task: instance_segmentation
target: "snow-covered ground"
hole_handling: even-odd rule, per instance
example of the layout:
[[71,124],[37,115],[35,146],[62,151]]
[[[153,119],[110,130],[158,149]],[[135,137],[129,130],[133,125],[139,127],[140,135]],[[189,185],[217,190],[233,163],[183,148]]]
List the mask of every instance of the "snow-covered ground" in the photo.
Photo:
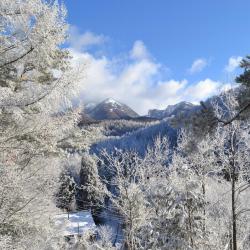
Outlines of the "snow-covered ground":
[[60,232],[60,234],[64,236],[75,235],[82,235],[87,231],[91,229],[92,230],[93,230],[97,229],[90,211],[77,211],[79,212],[71,213],[67,213],[56,215],[54,219],[56,227],[57,227]]

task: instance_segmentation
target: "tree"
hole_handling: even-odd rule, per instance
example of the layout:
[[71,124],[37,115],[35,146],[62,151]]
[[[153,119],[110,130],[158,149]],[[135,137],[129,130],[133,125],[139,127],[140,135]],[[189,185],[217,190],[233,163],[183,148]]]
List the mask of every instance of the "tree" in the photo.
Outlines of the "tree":
[[77,79],[73,78],[74,73],[70,66],[70,59],[68,51],[60,47],[66,36],[67,25],[65,21],[66,9],[55,1],[38,0],[22,1],[3,0],[0,4],[0,94],[0,171],[1,175],[0,232],[3,238],[7,235],[10,240],[11,248],[28,248],[39,249],[43,245],[48,243],[52,230],[49,219],[57,211],[53,199],[54,193],[58,185],[58,180],[61,170],[61,160],[66,154],[58,148],[58,141],[68,134],[70,130],[74,128],[78,118],[77,114],[69,110],[63,114],[59,112],[66,107],[76,90],[72,83],[77,83]]
[[[215,166],[219,169],[226,180],[230,183],[231,189],[231,196],[230,200],[231,206],[231,210],[230,231],[229,236],[231,249],[237,250],[240,241],[237,237],[242,237],[242,233],[239,232],[238,222],[241,218],[242,213],[248,212],[248,204],[240,205],[246,207],[238,214],[238,205],[242,202],[241,195],[248,189],[249,185],[249,163],[248,156],[249,146],[247,130],[249,129],[247,124],[238,120],[240,114],[239,109],[241,104],[237,93],[229,92],[223,95],[221,99],[221,104],[219,105],[214,104],[214,112],[218,120],[224,121],[228,121],[227,123],[221,122],[222,126],[218,126],[216,135],[214,139],[214,149],[216,162]],[[248,225],[245,220],[245,225]]]
[[66,172],[61,173],[60,179],[59,182],[60,182],[60,186],[58,191],[56,195],[56,203],[58,208],[64,209],[68,212],[74,210],[74,206],[73,202],[75,201],[76,191],[76,184],[73,178],[69,173],[65,171]]
[[108,204],[106,204],[107,208],[117,214],[123,222],[124,242],[124,248],[132,250],[136,249],[137,239],[136,234],[139,229],[146,221],[148,213],[142,182],[144,175],[142,170],[141,159],[135,152],[117,150],[109,155],[105,150],[102,155],[103,159],[103,167],[109,170],[110,177],[102,179],[103,183],[107,185],[107,189],[105,191],[105,195],[108,199]]
[[[244,71],[243,73],[236,77],[235,81],[240,84],[240,85],[236,91],[237,99],[239,105],[238,106],[235,113],[232,116],[224,118],[224,119],[216,115],[213,111],[212,107],[207,106],[204,102],[201,102],[201,103],[203,110],[202,114],[206,116],[210,121],[210,124],[219,123],[223,124],[225,126],[231,124],[233,121],[238,120],[245,120],[249,119],[250,101],[250,56],[247,56],[241,61],[240,66]],[[212,117],[212,119],[209,119],[209,117]]]
[[104,190],[105,186],[101,181],[99,176],[97,164],[97,159],[93,156],[88,155],[90,154],[84,153],[81,160],[81,167],[79,175],[80,177],[79,184],[77,188],[77,204],[78,208],[83,209],[90,209],[94,219],[96,223],[100,222],[100,213],[103,207],[104,197],[102,190]]
[[[231,239],[231,249],[236,250],[239,248],[239,244],[243,239],[245,237],[245,233],[243,229],[249,223],[244,216],[245,213],[249,213],[249,208],[250,204],[245,199],[248,192],[249,184],[249,144],[248,142],[249,138],[247,130],[238,122],[235,121],[230,124],[230,126],[223,130],[217,135],[216,142],[217,146],[216,148],[216,152],[218,159],[219,166],[225,179],[230,183],[230,190],[231,196],[230,200],[231,206],[231,218],[230,222],[231,233],[230,231]],[[241,223],[241,229],[238,227],[241,221],[245,223]]]
[[250,101],[250,56],[247,56],[243,59],[242,60],[240,66],[245,71],[236,78],[236,82],[241,84],[242,87],[240,92],[238,98],[240,105],[239,104],[240,107],[236,116],[235,115],[235,119],[240,117],[241,116],[246,117],[244,118],[249,117]]
[[[179,225],[179,229],[182,234],[182,238],[183,244],[192,249],[199,249],[202,245],[205,249],[206,243],[206,233],[204,229],[204,209],[205,203],[204,194],[202,188],[202,179],[197,174],[190,164],[188,165],[178,160],[174,159],[172,167],[172,172],[170,176],[170,182],[176,193],[176,197],[178,197],[176,202],[181,209],[182,210],[181,219],[182,220]],[[171,222],[174,223],[174,221]]]
[[94,232],[90,230],[91,231],[86,232],[79,238],[78,242],[74,245],[74,249],[79,250],[113,250],[120,249],[112,244],[113,231],[111,227],[103,225],[102,225],[98,227],[97,228],[96,232],[97,230],[98,237],[99,238],[95,239],[93,237]]
[[[132,151],[124,151],[116,149],[112,154],[108,154],[105,150],[103,153],[103,166],[106,170],[106,174],[101,180],[106,184],[108,189],[105,193],[109,201],[106,205],[113,215],[118,213],[118,216],[123,223],[124,240],[123,244],[126,249],[163,249],[167,245],[169,250],[173,244],[167,243],[170,238],[178,237],[168,235],[174,227],[174,219],[169,218],[178,212],[180,217],[182,216],[181,211],[183,210],[177,208],[177,202],[175,202],[176,193],[172,192],[168,193],[169,186],[170,182],[168,180],[169,171],[167,167],[170,155],[169,148],[169,143],[166,137],[162,137],[158,136],[154,141],[153,145],[147,149],[145,156],[141,157],[136,153]],[[169,225],[168,229],[166,229],[166,225]],[[178,219],[176,217],[175,223]]]
[[[205,136],[202,140],[195,145],[195,150],[190,150],[189,145],[190,135],[181,135],[181,140],[175,153],[173,164],[179,166],[179,172],[183,172],[182,166],[187,166],[193,173],[192,182],[198,177],[198,184],[203,197],[203,202],[202,206],[203,214],[203,237],[204,235],[203,245],[209,243],[211,247],[219,248],[227,246],[234,250],[238,249],[242,243],[244,238],[248,237],[247,228],[249,222],[245,213],[249,213],[249,205],[246,199],[247,193],[249,186],[249,162],[248,158],[249,150],[249,142],[248,127],[245,123],[234,120],[227,126],[218,126],[214,134]],[[219,107],[215,108],[218,117],[233,116],[237,112],[236,107],[236,99],[231,95],[227,95],[223,101],[223,108]],[[222,221],[227,227],[220,227],[220,233],[214,225],[221,225]],[[179,181],[181,176],[177,176]],[[223,190],[222,194],[219,189]],[[211,243],[214,238],[215,240]]]
[[[203,212],[202,215],[202,232],[203,238],[201,242],[204,250],[206,246],[217,249],[223,248],[236,250],[245,243],[243,243],[248,236],[249,214],[249,204],[247,196],[249,185],[249,162],[248,158],[249,150],[249,143],[248,126],[235,120],[226,127],[222,126],[218,127],[216,133],[212,136],[207,136],[200,142],[196,146],[195,150],[190,151],[187,146],[189,146],[188,137],[182,135],[182,140],[178,147],[174,157],[173,164],[178,167],[177,183],[180,182],[183,170],[180,166],[185,166],[194,173],[190,180],[198,185],[198,190],[202,196],[203,202],[200,203],[200,208]],[[190,175],[186,173],[185,180]],[[222,223],[227,227],[221,227]],[[198,231],[197,227],[194,232]],[[182,186],[185,181],[182,181]]]

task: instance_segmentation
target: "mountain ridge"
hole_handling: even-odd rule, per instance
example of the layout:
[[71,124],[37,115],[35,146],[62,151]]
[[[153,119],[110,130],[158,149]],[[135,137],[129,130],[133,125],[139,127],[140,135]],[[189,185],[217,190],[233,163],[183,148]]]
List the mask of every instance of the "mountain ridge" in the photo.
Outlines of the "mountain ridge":
[[198,106],[191,103],[189,102],[183,101],[173,105],[168,105],[165,109],[159,110],[161,109],[152,109],[148,111],[148,115],[149,117],[159,119],[170,118],[174,116],[182,114],[187,115],[191,112],[192,112],[194,108]]

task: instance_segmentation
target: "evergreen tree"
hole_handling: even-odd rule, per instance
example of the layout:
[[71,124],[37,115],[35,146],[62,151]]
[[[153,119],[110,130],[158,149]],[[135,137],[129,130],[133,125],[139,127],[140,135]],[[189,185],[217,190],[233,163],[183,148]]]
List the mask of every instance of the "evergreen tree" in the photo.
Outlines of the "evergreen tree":
[[240,91],[238,99],[239,101],[240,107],[239,112],[239,116],[246,118],[250,116],[250,56],[246,56],[241,62],[240,66],[244,71],[243,73],[239,75],[236,79],[236,82],[240,83],[242,87],[241,91]]
[[84,209],[93,209],[93,211],[99,210],[98,209],[103,199],[103,195],[99,191],[103,189],[103,186],[100,180],[96,161],[93,157],[85,153],[82,157],[81,163],[80,178],[80,182],[79,193],[77,199],[77,203],[79,208]]
[[76,184],[73,178],[67,172],[63,172],[60,177],[60,182],[61,184],[57,193],[56,198],[57,207],[65,210],[68,212],[69,212],[74,209],[74,205],[73,203],[75,199],[76,191]]

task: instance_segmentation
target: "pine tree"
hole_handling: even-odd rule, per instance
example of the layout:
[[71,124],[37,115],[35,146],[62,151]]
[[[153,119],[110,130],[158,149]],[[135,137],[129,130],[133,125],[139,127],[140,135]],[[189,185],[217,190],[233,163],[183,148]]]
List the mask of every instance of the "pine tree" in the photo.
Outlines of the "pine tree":
[[101,189],[102,191],[104,187],[100,180],[96,161],[93,157],[86,153],[82,156],[80,174],[80,182],[77,200],[78,207],[81,209],[91,209],[95,218],[99,211],[101,207],[101,205],[103,201],[103,195],[100,191]]
[[245,71],[236,78],[236,82],[241,84],[242,87],[239,94],[238,98],[240,106],[238,112],[240,117],[247,118],[249,118],[250,112],[250,56],[246,56],[241,62],[240,67]]
[[76,184],[73,178],[74,177],[71,177],[69,173],[65,172],[63,172],[60,177],[59,183],[60,181],[60,186],[58,191],[56,195],[56,201],[57,207],[65,210],[68,212],[74,210],[74,206],[73,202],[75,201],[76,191]]

